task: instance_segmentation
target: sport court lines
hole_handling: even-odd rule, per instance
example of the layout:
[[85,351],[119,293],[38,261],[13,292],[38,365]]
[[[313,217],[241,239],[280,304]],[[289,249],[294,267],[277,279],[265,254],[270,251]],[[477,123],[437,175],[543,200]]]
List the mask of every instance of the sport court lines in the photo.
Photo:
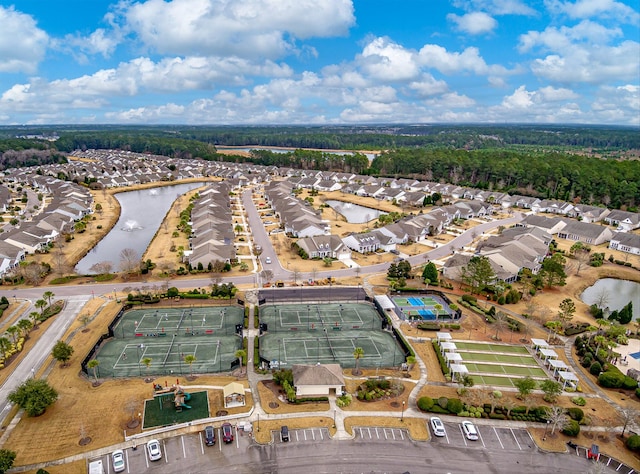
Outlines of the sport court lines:
[[[330,337],[327,335],[326,337],[332,357],[336,360],[352,360],[354,351],[356,347],[364,347],[364,354],[362,358],[376,359],[381,357],[382,353],[375,341],[368,337],[358,337],[357,341],[350,337],[342,337],[338,336]],[[282,349],[283,361],[292,360],[315,360],[323,354],[323,350],[326,346],[321,346],[319,342],[320,337],[313,339],[282,338]],[[365,341],[365,345],[360,343]],[[286,357],[289,352],[290,357]],[[301,356],[298,354],[305,354]]]

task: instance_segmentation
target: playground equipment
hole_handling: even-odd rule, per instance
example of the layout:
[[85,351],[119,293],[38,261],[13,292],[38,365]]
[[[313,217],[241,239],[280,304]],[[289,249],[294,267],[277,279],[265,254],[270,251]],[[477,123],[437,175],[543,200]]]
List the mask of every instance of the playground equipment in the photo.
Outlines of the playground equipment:
[[166,400],[170,401],[174,404],[176,411],[181,412],[183,408],[191,409],[191,406],[184,403],[191,399],[191,394],[185,391],[179,384],[176,378],[176,384],[169,387],[168,385],[164,387],[160,384],[154,384],[154,398],[158,399],[161,411],[163,408],[163,402]]

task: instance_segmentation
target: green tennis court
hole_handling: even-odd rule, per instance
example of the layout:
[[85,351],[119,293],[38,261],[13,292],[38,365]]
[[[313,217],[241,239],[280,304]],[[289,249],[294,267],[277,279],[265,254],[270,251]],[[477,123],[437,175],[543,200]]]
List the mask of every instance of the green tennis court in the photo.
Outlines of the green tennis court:
[[397,366],[405,362],[405,355],[391,334],[383,331],[346,331],[323,330],[315,332],[302,332],[284,335],[280,333],[262,335],[260,339],[260,355],[262,359],[269,361],[272,368],[283,367],[289,368],[294,364],[339,363],[342,367],[354,367],[356,362],[353,354],[356,347],[361,347],[364,353],[359,362],[360,367],[390,367]]
[[333,303],[329,304],[288,304],[266,305],[260,307],[260,322],[266,324],[269,332],[296,331],[309,331],[338,328],[350,331],[354,330],[379,331],[382,327],[382,321],[378,313],[372,305],[363,303]]

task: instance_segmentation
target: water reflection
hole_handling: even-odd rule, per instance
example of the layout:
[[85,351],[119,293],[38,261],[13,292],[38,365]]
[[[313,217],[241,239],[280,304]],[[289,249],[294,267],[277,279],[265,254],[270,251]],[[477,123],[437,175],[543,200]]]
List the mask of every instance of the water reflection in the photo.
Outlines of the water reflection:
[[121,207],[120,217],[113,229],[77,264],[75,271],[79,274],[93,274],[91,267],[98,263],[109,262],[113,271],[119,271],[120,253],[125,249],[132,249],[141,258],[174,201],[181,195],[191,190],[201,187],[205,183],[185,183],[176,185],[119,193],[115,195]]

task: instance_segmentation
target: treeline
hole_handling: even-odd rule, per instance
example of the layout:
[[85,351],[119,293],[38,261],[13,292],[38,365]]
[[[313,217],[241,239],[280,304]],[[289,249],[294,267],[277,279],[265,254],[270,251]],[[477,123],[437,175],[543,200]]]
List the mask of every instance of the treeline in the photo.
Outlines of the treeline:
[[152,154],[185,159],[199,158],[207,160],[214,160],[218,158],[215,147],[210,144],[195,140],[179,138],[174,135],[165,137],[163,133],[149,133],[129,131],[130,132],[95,132],[61,133],[59,138],[55,143],[57,149],[68,153],[78,149],[82,150],[91,149],[114,149],[146,154]]
[[[298,149],[293,151],[283,153],[266,150],[252,150],[250,156],[246,161],[266,166],[289,167],[300,169],[310,169],[322,171],[336,171],[360,174],[368,170],[369,164],[367,156],[361,153],[346,154],[329,153],[316,150],[306,150]],[[220,155],[223,161],[238,161],[237,156],[230,156]]]
[[66,157],[61,153],[54,149],[37,149],[28,148],[16,150],[8,149],[0,152],[0,170],[41,165],[45,164],[60,163],[66,162]]
[[442,181],[465,186],[592,204],[603,204],[609,207],[635,209],[640,201],[640,166],[637,161],[614,161],[557,153],[521,153],[499,150],[479,150],[473,151],[440,149],[436,150],[414,149],[400,149],[383,153],[372,161],[371,174],[394,176],[411,176],[432,181]]

